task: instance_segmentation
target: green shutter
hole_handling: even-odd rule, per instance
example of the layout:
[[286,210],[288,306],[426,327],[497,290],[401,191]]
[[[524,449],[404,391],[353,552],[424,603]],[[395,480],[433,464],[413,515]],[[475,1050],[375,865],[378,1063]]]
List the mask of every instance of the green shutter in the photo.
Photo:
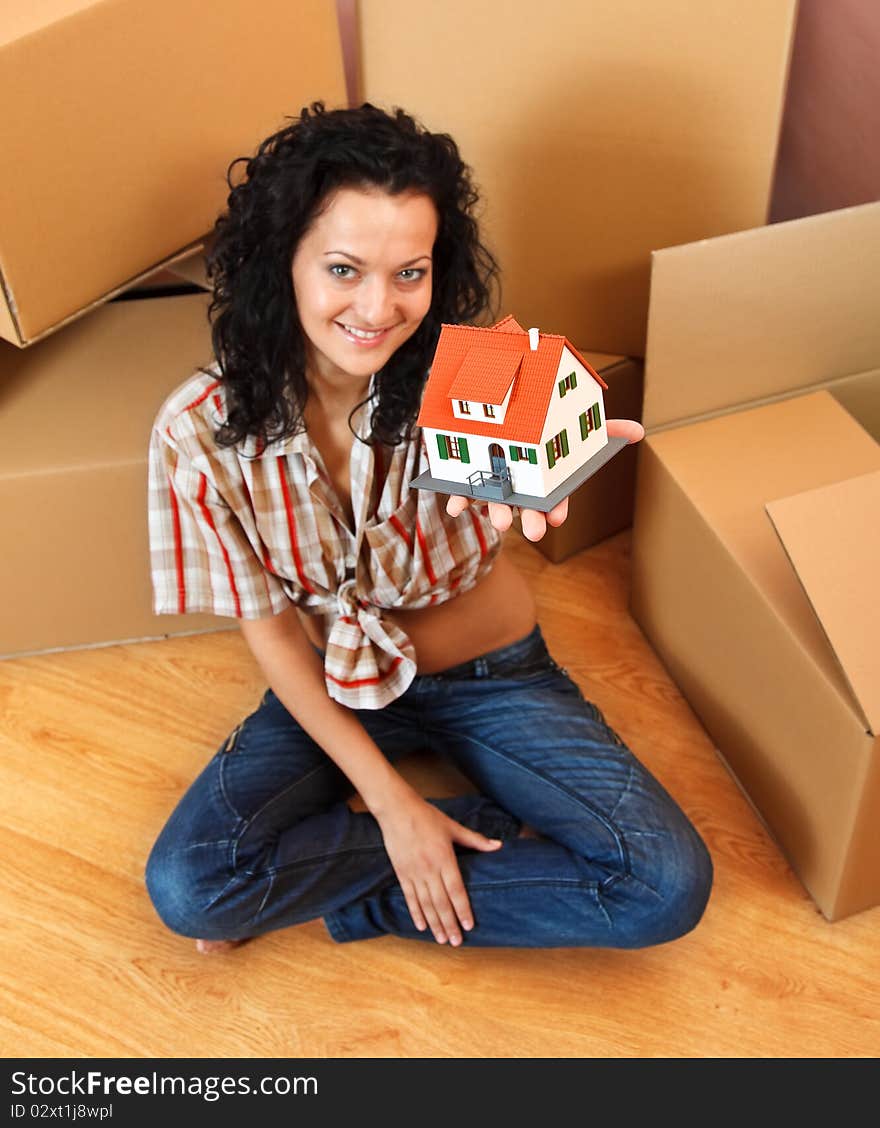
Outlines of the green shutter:
[[527,452],[529,462],[534,465],[537,465],[537,453],[535,449],[529,448]]
[[551,469],[555,466],[556,459],[554,451],[554,444],[552,439],[546,442],[546,448],[549,468]]
[[437,434],[437,441],[441,459],[447,460],[449,457],[449,451],[447,441],[445,436],[441,434]]
[[509,446],[510,456],[512,461],[515,462],[519,461],[519,457],[518,448],[514,446]]
[[561,433],[561,441],[562,455],[566,457],[569,453],[569,446],[567,436],[567,429],[563,429]]
[[566,391],[565,380],[561,380],[558,384],[559,393],[561,397],[565,397]]
[[580,431],[582,440],[586,440],[588,434],[587,421],[587,412],[582,412],[579,417]]
[[458,442],[459,442],[460,460],[464,463],[470,463],[467,439],[463,437],[459,437]]
[[594,428],[598,429],[601,425],[601,420],[599,407],[598,403],[593,405],[592,410]]
[[576,372],[571,372],[571,385],[572,389],[577,388],[577,383]]

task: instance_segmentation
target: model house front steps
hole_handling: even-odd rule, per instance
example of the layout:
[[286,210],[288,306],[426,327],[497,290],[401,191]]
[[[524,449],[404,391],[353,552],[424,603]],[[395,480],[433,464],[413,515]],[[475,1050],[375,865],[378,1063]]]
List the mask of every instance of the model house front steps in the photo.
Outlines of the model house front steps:
[[436,478],[426,471],[411,481],[411,487],[454,495],[467,496],[486,501],[500,501],[508,505],[548,512],[595,474],[629,443],[625,437],[613,437],[593,456],[545,497],[513,492],[509,475],[482,473],[470,477],[480,477],[481,481],[467,483]]

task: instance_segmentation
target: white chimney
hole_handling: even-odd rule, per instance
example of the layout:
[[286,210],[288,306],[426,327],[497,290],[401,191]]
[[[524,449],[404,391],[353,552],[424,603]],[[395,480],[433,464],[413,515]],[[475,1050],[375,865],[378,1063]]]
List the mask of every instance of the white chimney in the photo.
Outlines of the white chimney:
[[530,351],[537,351],[539,346],[539,328],[530,328],[528,331],[530,343]]

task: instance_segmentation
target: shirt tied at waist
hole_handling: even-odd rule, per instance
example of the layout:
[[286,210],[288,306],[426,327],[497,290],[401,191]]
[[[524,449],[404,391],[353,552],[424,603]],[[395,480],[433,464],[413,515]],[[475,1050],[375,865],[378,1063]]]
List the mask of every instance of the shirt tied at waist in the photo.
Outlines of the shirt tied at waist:
[[327,637],[324,664],[325,681],[330,697],[351,708],[382,708],[404,693],[416,675],[417,669],[415,649],[410,639],[397,625],[382,617],[383,609],[367,602],[358,595],[356,580],[343,581],[334,596],[338,614]]

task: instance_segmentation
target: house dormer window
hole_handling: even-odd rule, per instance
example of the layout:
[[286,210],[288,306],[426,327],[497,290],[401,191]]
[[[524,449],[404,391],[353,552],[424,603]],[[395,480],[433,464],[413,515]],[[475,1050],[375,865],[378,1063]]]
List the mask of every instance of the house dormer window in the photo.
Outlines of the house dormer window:
[[467,349],[447,390],[453,416],[474,424],[485,423],[498,427],[502,426],[512,397],[523,354],[516,339],[509,334],[504,336],[504,342],[513,348],[499,349],[493,345],[474,344]]
[[559,381],[558,386],[560,397],[564,397],[567,391],[575,389],[577,386],[576,372],[572,372],[563,379]]

